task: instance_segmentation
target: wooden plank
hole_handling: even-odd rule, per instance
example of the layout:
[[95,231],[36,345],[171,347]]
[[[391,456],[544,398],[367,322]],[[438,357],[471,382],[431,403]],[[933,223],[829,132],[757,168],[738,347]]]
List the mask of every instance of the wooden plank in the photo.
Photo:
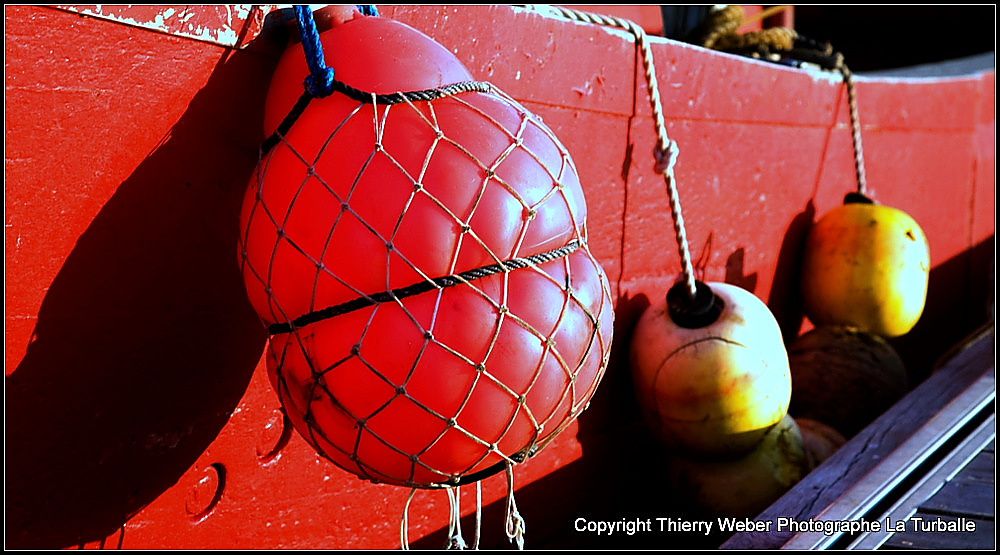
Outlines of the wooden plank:
[[[995,549],[995,523],[989,520],[974,519],[970,521],[975,524],[975,532],[952,532],[920,531],[917,525],[912,520],[907,522],[907,531],[894,534],[882,547],[890,549],[959,549],[963,550],[978,549]],[[923,519],[922,525],[939,520],[946,522],[958,522],[958,518],[940,516],[918,512],[915,516]]]
[[[967,461],[989,437],[982,437],[983,432],[995,429],[995,416],[991,413],[971,436],[965,430],[981,416],[991,411],[996,395],[995,371],[989,370],[937,412],[909,438],[886,456],[881,461],[830,504],[817,514],[816,519],[829,521],[878,520],[883,513],[882,507],[901,496],[906,497],[914,491],[910,484],[915,480],[919,482],[936,481],[931,488],[912,498],[918,502],[928,498],[944,481],[943,477],[934,478],[936,471],[929,466],[941,457],[950,460],[956,457],[962,461]],[[785,549],[821,549],[832,548],[846,536],[813,531],[799,532],[781,547]],[[968,453],[968,441],[979,444]],[[903,520],[911,511],[907,511],[902,515],[896,515],[896,520]],[[961,445],[954,448],[954,441],[961,441]],[[960,464],[954,467],[951,472],[960,468]]]
[[994,102],[990,99],[996,99],[995,74],[987,74],[980,82],[982,94],[973,136],[975,152],[975,182],[972,215],[973,219],[971,243],[975,244],[995,235],[995,213],[996,201],[995,194],[996,172],[995,155],[996,118]]
[[592,5],[570,5],[561,5],[567,8],[632,20],[637,23],[648,33],[652,35],[662,35],[664,26],[663,16],[659,5]]
[[920,506],[920,511],[936,514],[947,515],[989,518],[995,518],[995,494],[992,483],[957,481],[953,480],[945,485],[934,495]]
[[[774,282],[781,252],[774,246],[798,239],[803,226],[793,228],[793,238],[787,238],[793,222],[812,218],[809,207],[823,155],[827,131],[822,128],[739,124],[702,121],[672,124],[670,134],[682,146],[677,175],[691,249],[701,280],[729,282],[767,299],[791,297],[792,288],[774,289]],[[654,169],[652,146],[655,142],[653,121],[637,117],[631,130],[632,156],[629,162],[622,265],[625,278],[634,280],[622,286],[632,299],[643,294],[652,299],[663,295],[675,279],[681,262],[671,230],[673,226],[663,179]],[[782,157],[789,143],[802,148],[798,157]],[[720,155],[720,145],[725,145],[725,153]],[[849,158],[843,159],[849,168]]]
[[963,468],[955,477],[954,481],[975,482],[984,482],[995,483],[995,455],[992,451],[995,440]]
[[508,6],[427,6],[397,5],[381,7],[381,15],[410,25],[432,37],[458,56],[476,78],[490,81],[517,99],[570,108],[598,111],[627,117],[633,114],[632,102],[635,79],[635,45],[628,34],[593,25],[569,23],[562,19]]
[[[948,450],[943,459],[928,472],[914,471],[912,477],[918,479],[915,485],[907,491],[886,511],[879,514],[866,514],[866,518],[873,520],[903,522],[919,510],[919,506],[937,493],[956,474],[978,455],[984,445],[995,437],[996,419],[994,414],[984,421],[958,445]],[[887,524],[884,529],[862,533],[851,542],[847,549],[854,550],[866,550],[878,548],[895,533],[895,528]],[[792,547],[797,538],[793,538],[785,547]],[[995,380],[991,385],[995,389]]]
[[[830,505],[897,448],[953,399],[993,367],[993,332],[977,338],[972,346],[959,354],[873,423],[859,433],[823,464],[808,475],[781,498],[758,516],[756,520],[776,522],[778,517],[790,517],[800,521],[813,518]],[[793,535],[792,531],[779,532],[738,532],[720,547],[728,549],[774,549],[784,545]]]

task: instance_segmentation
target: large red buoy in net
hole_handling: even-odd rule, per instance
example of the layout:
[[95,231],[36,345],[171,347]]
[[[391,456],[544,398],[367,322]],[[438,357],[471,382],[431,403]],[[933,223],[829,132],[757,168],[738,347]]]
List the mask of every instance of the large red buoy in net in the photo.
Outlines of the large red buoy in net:
[[[249,299],[271,332],[267,355],[270,378],[294,426],[314,448],[339,466],[365,479],[415,487],[447,486],[472,481],[530,455],[568,425],[587,406],[605,370],[611,341],[613,315],[607,278],[587,247],[585,200],[575,167],[565,148],[539,119],[492,86],[454,87],[472,77],[449,51],[418,31],[387,18],[359,17],[321,33],[323,49],[341,87],[331,95],[301,103],[302,83],[309,73],[301,44],[292,45],[279,64],[267,101],[266,132],[272,135],[247,192],[241,216],[240,256]],[[281,124],[295,110],[301,112],[290,126]],[[437,91],[433,94],[395,94],[404,91]]]

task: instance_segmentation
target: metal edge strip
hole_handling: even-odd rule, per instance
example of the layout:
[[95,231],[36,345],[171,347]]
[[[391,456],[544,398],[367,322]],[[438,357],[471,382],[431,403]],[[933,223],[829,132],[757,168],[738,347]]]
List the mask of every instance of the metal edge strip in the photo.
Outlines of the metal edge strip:
[[[914,434],[840,497],[815,516],[813,520],[826,521],[847,521],[859,519],[869,512],[879,500],[939,448],[982,409],[995,400],[996,394],[995,372],[990,370],[974,382],[919,429]],[[814,532],[799,532],[783,545],[781,549],[823,549],[838,540],[843,534],[828,535],[820,531]]]
[[[996,416],[994,412],[954,449],[945,459],[940,462],[899,500],[881,514],[880,518],[886,517],[896,522],[907,519],[915,513],[921,503],[926,501],[965,467],[996,436]],[[852,550],[877,549],[896,532],[883,528],[880,532],[861,533],[846,549]]]

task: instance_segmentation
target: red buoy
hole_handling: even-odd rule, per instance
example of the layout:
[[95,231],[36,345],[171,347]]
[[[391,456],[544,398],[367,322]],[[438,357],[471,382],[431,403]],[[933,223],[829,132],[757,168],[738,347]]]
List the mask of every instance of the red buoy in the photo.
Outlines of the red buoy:
[[[550,130],[515,101],[496,91],[461,93],[429,101],[413,100],[392,104],[359,100],[340,93],[312,101],[290,129],[263,156],[246,195],[241,218],[241,258],[248,298],[272,332],[267,354],[270,377],[295,427],[318,451],[343,468],[366,479],[416,487],[452,485],[503,464],[522,459],[563,429],[586,407],[606,367],[612,334],[613,312],[607,277],[586,246],[586,204],[574,163]],[[363,16],[322,33],[321,40],[337,79],[355,88],[377,94],[434,89],[472,78],[452,53],[418,31],[388,19]],[[265,131],[272,134],[301,95],[307,69],[301,45],[293,45],[280,62],[268,98]]]

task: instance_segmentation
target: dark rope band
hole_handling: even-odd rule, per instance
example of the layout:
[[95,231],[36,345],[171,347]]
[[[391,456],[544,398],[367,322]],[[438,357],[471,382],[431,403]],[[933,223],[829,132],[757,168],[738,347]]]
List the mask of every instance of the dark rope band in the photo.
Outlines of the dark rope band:
[[[374,103],[390,105],[418,101],[431,101],[462,93],[475,92],[487,93],[495,90],[490,82],[468,81],[451,84],[440,88],[385,94],[376,94],[358,89],[333,78],[332,84],[333,91],[341,93],[357,101],[364,103]],[[315,96],[307,90],[299,99],[273,134],[262,143],[262,152],[267,153],[287,134]]]
[[533,265],[543,264],[568,255],[579,249],[580,243],[575,240],[562,247],[528,257],[515,258],[496,264],[478,268],[453,275],[435,278],[404,287],[359,298],[343,303],[305,314],[289,323],[277,323],[269,326],[268,330],[271,335],[289,333],[298,328],[371,306],[401,299],[434,290],[441,289],[508,271],[526,268]]
[[342,93],[357,101],[367,103],[389,104],[389,105],[415,101],[431,101],[462,93],[475,92],[487,93],[495,90],[490,82],[474,81],[464,81],[437,88],[416,91],[400,92],[388,94],[375,94],[358,89],[339,81],[334,81],[334,91]]

